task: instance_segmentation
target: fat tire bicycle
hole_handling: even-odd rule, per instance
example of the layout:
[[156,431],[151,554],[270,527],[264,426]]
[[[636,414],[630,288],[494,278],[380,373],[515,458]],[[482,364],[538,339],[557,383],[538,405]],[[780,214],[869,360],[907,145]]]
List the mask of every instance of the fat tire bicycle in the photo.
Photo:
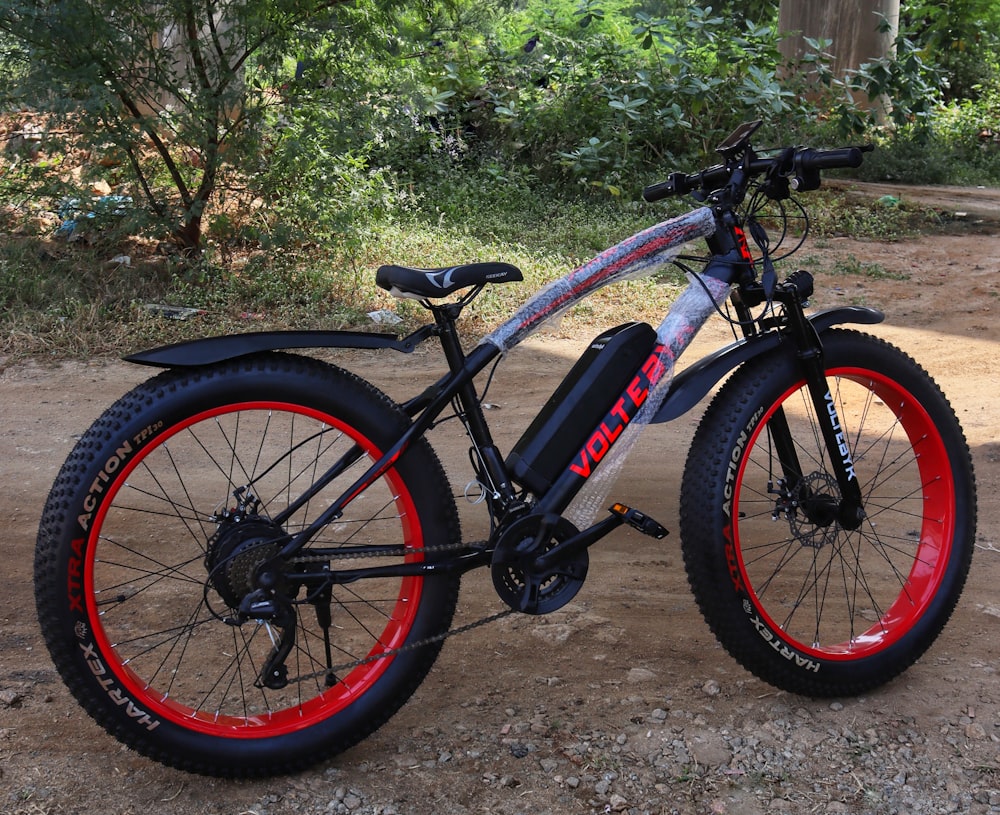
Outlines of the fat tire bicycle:
[[[801,269],[779,282],[773,264],[789,231],[771,248],[763,206],[805,214],[792,195],[819,188],[822,170],[860,165],[866,148],[754,150],[750,122],[719,146],[720,162],[695,174],[676,173],[643,191],[647,201],[689,193],[703,206],[634,235],[535,294],[509,319],[465,353],[455,320],[484,287],[522,278],[517,267],[488,261],[437,269],[380,267],[376,284],[426,306],[434,320],[408,336],[341,331],[255,333],[192,341],[135,354],[130,361],[166,369],[117,400],[83,435],[58,474],[41,517],[35,560],[36,605],[44,638],[61,677],[87,712],[124,744],[163,763],[207,775],[248,776],[290,772],[345,750],[375,731],[399,709],[425,678],[451,629],[462,574],[486,567],[508,613],[545,614],[565,606],[585,583],[589,547],[625,523],[656,539],[667,532],[647,511],[606,500],[620,465],[645,426],[682,416],[721,382],[697,429],[686,460],[679,503],[681,547],[691,589],[714,635],[739,663],[779,689],[814,697],[859,694],[886,683],[913,664],[935,640],[955,607],[970,567],[977,519],[971,455],[953,410],[929,375],[900,349],[843,324],[872,325],[883,318],[874,308],[842,307],[806,315],[813,277]],[[597,336],[506,457],[492,440],[476,379],[539,326],[602,286],[672,263],[689,271],[689,283],[658,328],[630,321]],[[405,353],[434,336],[441,344],[450,371],[400,404],[355,374],[290,348],[390,348]],[[490,519],[488,540],[463,541],[453,490],[425,432],[456,415],[468,436],[474,489]],[[673,365],[703,323],[718,313],[734,325],[735,341],[673,376]],[[681,247],[700,237],[710,254],[695,273]]]

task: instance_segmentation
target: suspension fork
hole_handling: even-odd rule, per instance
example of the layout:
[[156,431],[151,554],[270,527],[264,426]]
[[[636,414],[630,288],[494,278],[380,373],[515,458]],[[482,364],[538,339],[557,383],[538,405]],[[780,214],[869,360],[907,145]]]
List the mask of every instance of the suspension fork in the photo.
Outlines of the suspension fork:
[[[862,496],[846,434],[843,430],[834,399],[826,378],[822,343],[816,328],[805,316],[798,292],[793,285],[778,286],[774,299],[785,304],[788,331],[794,343],[801,372],[803,373],[841,496],[836,520],[847,530],[858,529],[865,517]],[[791,488],[796,487],[803,475],[784,411],[779,407],[770,421],[771,432],[787,484]]]
[[[710,247],[717,255],[727,248],[739,256],[747,272],[745,279],[761,300],[771,299],[784,305],[787,319],[786,328],[794,344],[801,372],[804,376],[841,496],[836,519],[848,530],[858,529],[865,517],[861,492],[848,444],[826,379],[822,343],[816,328],[805,316],[802,302],[812,290],[811,277],[808,283],[808,290],[800,289],[801,281],[790,279],[775,287],[769,296],[767,289],[774,283],[757,286],[753,272],[754,260],[747,243],[745,232],[733,213],[723,214],[723,222],[728,228],[719,232],[709,240]],[[788,491],[794,490],[804,476],[784,410],[779,406],[769,421],[771,436],[779,457]],[[736,298],[737,311],[746,336],[755,332],[749,309],[741,298]]]

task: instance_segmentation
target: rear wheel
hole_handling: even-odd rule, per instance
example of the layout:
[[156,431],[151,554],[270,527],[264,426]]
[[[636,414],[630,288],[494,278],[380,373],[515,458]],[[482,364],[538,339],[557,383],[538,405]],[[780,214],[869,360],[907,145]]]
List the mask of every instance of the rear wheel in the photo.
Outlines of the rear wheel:
[[[448,630],[458,596],[457,576],[383,577],[323,588],[308,573],[421,561],[435,556],[425,548],[457,545],[460,538],[455,506],[440,464],[426,441],[418,441],[382,477],[351,502],[289,565],[269,566],[290,536],[310,524],[377,459],[407,425],[409,419],[378,391],[347,372],[311,360],[274,354],[191,372],[167,372],[129,392],[87,431],[65,464],[44,508],[36,552],[36,597],[41,625],[55,664],[78,700],[101,725],[129,746],[160,761],[189,770],[220,775],[254,775],[287,772],[350,747],[384,723],[418,687],[440,650],[440,641],[413,647]],[[274,576],[273,602],[249,605],[262,568]],[[308,488],[326,472],[336,476],[314,495]]]
[[[689,454],[681,497],[682,546],[689,579],[703,613],[718,639],[739,662],[766,681],[792,692],[817,696],[854,695],[890,680],[919,658],[939,634],[957,603],[969,569],[974,545],[976,509],[971,457],[954,413],[932,379],[904,353],[880,340],[851,331],[832,330],[823,334],[829,404],[835,408],[844,445],[837,454],[850,457],[863,495],[865,518],[859,529],[845,529],[836,518],[840,495],[819,426],[831,416],[817,416],[791,353],[753,359],[727,382],[705,413]],[[777,453],[790,438],[795,455]]]

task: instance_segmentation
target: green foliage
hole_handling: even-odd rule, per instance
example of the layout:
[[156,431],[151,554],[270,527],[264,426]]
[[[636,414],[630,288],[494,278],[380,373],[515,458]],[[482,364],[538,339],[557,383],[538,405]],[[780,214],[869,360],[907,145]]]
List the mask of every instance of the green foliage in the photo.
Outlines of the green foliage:
[[[626,186],[633,187],[654,167],[704,152],[743,118],[786,113],[798,107],[793,95],[777,81],[778,35],[773,25],[733,20],[696,5],[661,2],[655,12],[618,0],[554,0],[544,3],[531,2],[506,14],[492,13],[482,4],[466,4],[478,9],[477,30],[470,30],[463,15],[453,12],[450,25],[428,26],[425,36],[428,46],[412,66],[412,81],[423,90],[425,103],[431,101],[439,132],[452,138],[451,160],[481,161],[484,153],[507,166],[528,166],[539,181],[557,183],[568,177],[586,189],[598,189],[617,194]],[[396,166],[410,168],[390,153],[388,159]],[[429,165],[413,167],[416,179]]]
[[[869,177],[924,182],[1000,182],[1000,151],[987,134],[1000,130],[1000,84],[996,70],[1000,9],[990,0],[908,2],[894,57],[869,63],[845,78],[832,75],[827,43],[817,41],[797,71],[782,66],[775,0],[522,0],[428,0],[406,5],[383,0],[162,0],[0,0],[0,67],[11,80],[0,92],[4,106],[30,107],[46,132],[41,154],[12,153],[0,160],[0,198],[34,217],[74,199],[88,212],[100,208],[94,182],[135,203],[117,217],[88,224],[90,238],[113,241],[116,233],[143,232],[207,255],[194,261],[184,285],[204,285],[256,251],[279,251],[309,266],[318,246],[342,270],[354,270],[386,231],[417,218],[476,230],[475,219],[510,226],[480,202],[521,214],[520,227],[553,214],[534,203],[540,198],[572,211],[581,192],[589,207],[610,199],[628,208],[643,184],[662,179],[669,170],[702,167],[718,142],[741,120],[763,118],[759,144],[877,142],[862,171]],[[188,34],[170,51],[155,43],[180,21]],[[243,270],[254,279],[264,271],[252,264]],[[815,98],[817,78],[827,94]]]
[[1000,5],[993,0],[911,0],[902,4],[903,25],[931,58],[947,80],[942,88],[946,102],[955,102],[984,98],[987,90],[995,85],[1000,76]]
[[836,275],[861,276],[873,279],[887,279],[904,281],[910,279],[910,275],[898,272],[891,272],[882,265],[878,263],[861,261],[853,255],[849,255],[845,258],[839,259],[833,265],[832,273]]
[[230,168],[258,150],[261,121],[276,83],[266,58],[285,52],[304,19],[313,22],[337,0],[162,0],[153,4],[142,0],[5,0],[0,7],[0,31],[24,53],[24,71],[8,89],[9,101],[47,113],[50,129],[66,135],[63,145],[51,138],[47,149],[50,156],[70,148],[91,150],[111,146],[121,159],[116,183],[151,215],[160,220],[186,250],[201,250],[201,222],[218,186],[232,183]]
[[[898,128],[919,121],[926,121],[936,108],[940,97],[941,72],[925,61],[919,47],[904,35],[896,36],[893,55],[865,63],[847,77],[844,83],[847,89],[849,102],[838,107],[837,111],[844,131],[862,132],[881,123],[885,116]],[[859,113],[856,101],[858,94],[873,102],[865,116]]]

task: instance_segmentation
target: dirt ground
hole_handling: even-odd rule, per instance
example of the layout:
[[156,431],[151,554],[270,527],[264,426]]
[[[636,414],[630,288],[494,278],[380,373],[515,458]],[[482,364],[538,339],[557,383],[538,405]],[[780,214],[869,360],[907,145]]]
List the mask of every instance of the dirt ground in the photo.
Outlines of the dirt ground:
[[[449,640],[427,682],[396,718],[372,737],[340,758],[294,777],[240,783],[201,778],[164,768],[124,750],[82,713],[56,676],[35,622],[30,569],[39,513],[57,470],[79,434],[113,398],[149,373],[113,360],[55,365],[17,364],[0,372],[0,480],[7,503],[0,618],[0,813],[219,813],[352,812],[382,815],[482,812],[502,813],[677,812],[683,813],[1000,811],[1000,443],[1000,326],[1000,192],[972,190],[963,201],[957,232],[890,244],[837,238],[813,242],[805,253],[820,261],[815,307],[856,302],[883,308],[888,320],[870,330],[906,349],[935,377],[955,407],[973,452],[979,492],[979,535],[970,579],[954,617],[927,655],[898,680],[866,698],[817,701],[781,694],[747,674],[716,645],[693,602],[682,570],[675,504],[686,448],[703,407],[667,426],[651,427],[611,496],[649,512],[674,533],[659,543],[631,532],[617,532],[593,549],[588,583],[569,607],[547,618],[511,618]],[[534,338],[503,364],[488,397],[499,443],[508,448],[596,329],[575,341],[553,336]],[[402,395],[440,368],[430,352],[407,357],[342,357],[346,365],[372,378],[392,395]],[[463,588],[458,623],[500,609],[486,575],[472,574]],[[457,485],[469,480],[463,439],[446,424],[431,439]],[[672,727],[677,745],[653,755],[642,747],[654,721]],[[837,274],[837,258],[872,264],[908,280]],[[691,361],[726,340],[727,328],[714,320],[688,354]],[[461,507],[467,537],[483,537],[483,519],[473,506]],[[757,739],[755,762],[737,760]]]

